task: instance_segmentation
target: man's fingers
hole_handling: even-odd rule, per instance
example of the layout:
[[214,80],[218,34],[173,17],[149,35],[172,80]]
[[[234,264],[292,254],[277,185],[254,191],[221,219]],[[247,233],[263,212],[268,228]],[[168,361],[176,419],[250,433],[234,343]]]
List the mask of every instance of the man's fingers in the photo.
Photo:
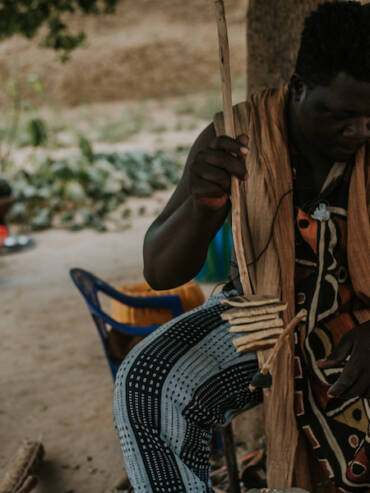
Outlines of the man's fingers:
[[248,137],[245,135],[243,135],[238,138],[238,140],[225,136],[218,137],[210,144],[209,149],[213,149],[218,152],[223,151],[227,154],[232,156],[240,160],[243,164],[243,173],[241,177],[238,173],[233,172],[232,169],[229,169],[230,173],[236,176],[241,179],[246,179],[247,175],[247,171],[245,168],[245,159],[249,152],[248,145]]
[[361,369],[354,363],[348,362],[344,369],[342,373],[334,385],[331,386],[328,391],[328,395],[334,397],[340,397],[344,396],[348,392],[361,380]]
[[325,359],[319,360],[317,363],[319,367],[324,369],[326,368],[330,368],[335,366],[339,366],[347,357],[351,352],[353,345],[353,334],[351,330],[344,336],[341,339],[332,353]]
[[340,360],[334,359],[332,355],[331,355],[327,358],[329,359],[323,359],[318,361],[317,363],[319,368],[324,369],[326,369],[338,366],[340,365],[342,360]]
[[343,393],[344,394],[350,389],[351,385],[351,383],[347,381],[340,381],[338,380],[334,385],[329,388],[328,392],[328,396],[331,398],[338,397],[336,398],[341,398]]
[[204,163],[226,170],[228,173],[237,177],[240,179],[245,179],[246,169],[244,161],[232,155],[225,151],[209,149],[200,153],[200,157]]
[[217,210],[225,206],[225,205],[228,200],[230,192],[230,177],[224,170],[207,165],[203,165],[201,169],[197,170],[197,179],[193,184],[193,196],[196,198],[197,202],[210,209]]
[[223,150],[230,153],[234,153],[243,158],[248,154],[248,143],[249,141],[247,135],[240,135],[237,140],[227,136],[222,136],[218,137],[210,144],[210,148],[219,150]]
[[249,139],[247,135],[243,134],[239,136],[238,139],[241,144],[249,149]]
[[348,399],[354,397],[369,397],[370,394],[369,389],[368,379],[367,375],[363,374],[361,374],[360,378],[356,381],[346,390],[339,396],[344,399]]
[[190,167],[190,190],[197,203],[212,209],[219,209],[227,204],[231,191],[231,178],[234,176],[241,180],[246,180],[248,176],[246,165],[246,156],[248,152],[247,144],[249,139],[243,134],[238,140],[225,136],[215,138],[209,147],[198,152]]
[[193,186],[195,194],[199,195],[203,194],[213,196],[211,195],[230,194],[230,188],[231,184],[230,175],[224,169],[220,168],[207,164],[203,164],[201,168],[195,169],[195,174],[198,176],[197,183]]

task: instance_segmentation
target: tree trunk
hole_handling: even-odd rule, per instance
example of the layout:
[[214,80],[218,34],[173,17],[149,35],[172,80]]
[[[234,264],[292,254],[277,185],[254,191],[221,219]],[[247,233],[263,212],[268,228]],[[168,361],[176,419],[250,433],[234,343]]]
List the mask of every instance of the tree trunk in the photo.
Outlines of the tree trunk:
[[247,19],[247,88],[248,94],[255,92],[267,87],[279,87],[288,81],[294,71],[295,61],[299,46],[300,38],[305,17],[324,0],[249,0]]

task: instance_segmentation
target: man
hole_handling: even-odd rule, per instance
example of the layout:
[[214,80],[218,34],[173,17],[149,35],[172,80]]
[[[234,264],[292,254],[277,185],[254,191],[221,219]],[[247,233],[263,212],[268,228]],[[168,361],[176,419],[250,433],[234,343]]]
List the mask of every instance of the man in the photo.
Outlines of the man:
[[[275,264],[264,261],[272,252],[279,261],[280,292],[291,313],[302,307],[308,310],[307,320],[296,332],[294,388],[296,422],[327,478],[320,484],[331,483],[340,491],[366,491],[370,489],[369,456],[370,339],[369,306],[370,297],[369,184],[368,142],[370,138],[370,8],[355,2],[335,2],[321,5],[306,21],[295,71],[288,89],[266,91],[237,106],[234,113],[239,137],[234,140],[222,135],[222,124],[219,116],[199,137],[192,148],[180,183],[163,211],[148,230],[144,246],[144,271],[146,279],[155,289],[166,289],[182,284],[196,275],[205,260],[209,243],[228,215],[231,176],[238,176],[246,193],[249,233],[269,239],[264,247],[256,251],[248,263],[255,272],[256,293],[267,294],[264,282]],[[129,476],[136,492],[210,492],[208,450],[212,425],[228,423],[236,414],[259,403],[262,398],[261,390],[250,393],[249,384],[258,367],[255,353],[237,354],[227,324],[219,316],[225,309],[220,300],[240,291],[240,284],[234,273],[232,282],[225,287],[224,293],[210,299],[204,306],[165,325],[142,342],[124,360],[116,379],[115,419]],[[283,483],[299,482],[289,469]],[[282,452],[279,467],[292,460]],[[272,210],[257,208],[260,198]],[[319,480],[314,475],[312,489],[317,489]],[[290,376],[280,374],[275,377],[287,380]],[[289,415],[289,402],[283,402]]]

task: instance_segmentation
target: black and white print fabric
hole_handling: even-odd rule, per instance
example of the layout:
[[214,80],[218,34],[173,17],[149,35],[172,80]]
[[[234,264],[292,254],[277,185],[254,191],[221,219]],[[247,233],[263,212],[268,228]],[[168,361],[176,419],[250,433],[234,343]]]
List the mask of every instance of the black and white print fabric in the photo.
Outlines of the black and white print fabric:
[[257,359],[254,353],[239,355],[232,343],[233,336],[228,332],[229,324],[220,319],[220,315],[225,308],[220,304],[222,294],[213,297],[204,305],[167,323],[146,338],[132,350],[122,363],[116,378],[114,407],[115,425],[119,435],[128,475],[136,493],[212,493],[210,481],[209,447],[213,425],[226,425],[239,413],[256,405],[262,401],[262,392],[250,393],[248,386],[258,367]]

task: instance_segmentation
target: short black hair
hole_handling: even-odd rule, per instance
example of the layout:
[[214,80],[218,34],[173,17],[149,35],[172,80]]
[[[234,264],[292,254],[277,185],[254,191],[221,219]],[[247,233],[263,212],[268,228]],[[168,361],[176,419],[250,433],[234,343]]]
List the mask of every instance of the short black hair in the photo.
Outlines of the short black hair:
[[300,75],[304,82],[310,86],[321,85],[328,86],[338,73],[345,72],[357,80],[370,82],[370,4],[364,5],[356,1],[336,1],[320,4],[317,9],[306,18],[296,65],[296,73]]

